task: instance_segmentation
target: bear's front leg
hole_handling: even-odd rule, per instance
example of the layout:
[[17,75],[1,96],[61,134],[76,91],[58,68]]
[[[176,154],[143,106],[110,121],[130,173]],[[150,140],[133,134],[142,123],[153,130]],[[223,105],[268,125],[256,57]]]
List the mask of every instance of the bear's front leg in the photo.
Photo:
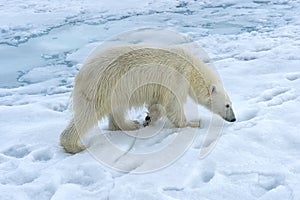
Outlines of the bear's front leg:
[[174,126],[178,128],[182,128],[188,126],[184,112],[183,105],[182,105],[179,103],[174,101],[167,105],[166,110],[166,115],[168,119],[172,122]]
[[195,128],[199,128],[201,124],[200,125],[200,120],[196,120],[190,121],[187,122],[184,112],[183,104],[182,104],[178,101],[175,100],[171,102],[166,106],[166,115],[171,122],[172,122],[175,127],[179,128],[190,127]]
[[126,120],[123,113],[114,113],[109,115],[109,130],[114,130],[112,131],[121,130],[127,131],[130,130],[136,130],[140,128],[140,125],[138,121],[134,120]]
[[199,120],[195,120],[187,122],[187,126],[194,128],[199,128],[201,125],[201,121]]
[[179,128],[190,127],[195,128],[199,128],[201,125],[200,120],[190,121],[187,122],[184,114],[183,109],[181,111],[174,113],[174,112],[167,115],[169,120],[173,123],[175,127]]

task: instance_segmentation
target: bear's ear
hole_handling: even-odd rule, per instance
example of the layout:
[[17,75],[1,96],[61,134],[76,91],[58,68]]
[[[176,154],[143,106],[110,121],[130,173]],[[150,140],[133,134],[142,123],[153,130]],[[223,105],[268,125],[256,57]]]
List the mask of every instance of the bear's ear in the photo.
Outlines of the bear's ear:
[[216,86],[215,85],[211,85],[210,88],[210,94],[214,94],[216,91]]

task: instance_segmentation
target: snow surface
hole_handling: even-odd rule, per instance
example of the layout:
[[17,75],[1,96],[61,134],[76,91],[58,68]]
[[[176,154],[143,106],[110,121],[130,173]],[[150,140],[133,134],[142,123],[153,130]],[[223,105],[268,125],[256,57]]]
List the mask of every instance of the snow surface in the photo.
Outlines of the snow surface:
[[[0,70],[0,199],[54,199],[201,199],[205,200],[226,199],[271,199],[300,199],[300,121],[300,2],[296,0],[246,0],[164,1],[151,0],[145,1],[131,0],[121,1],[72,0],[68,1],[28,0],[0,0]],[[214,61],[216,67],[232,100],[238,121],[231,124],[225,122],[222,135],[211,153],[201,160],[199,156],[201,145],[206,135],[211,115],[205,111],[201,116],[203,128],[199,129],[166,127],[161,135],[142,142],[138,141],[134,150],[139,151],[151,151],[162,148],[176,135],[196,132],[196,140],[178,160],[162,169],[143,174],[133,174],[141,163],[132,163],[131,171],[124,173],[115,171],[97,160],[87,151],[72,155],[65,153],[59,145],[59,135],[70,119],[69,98],[74,82],[74,78],[86,56],[105,39],[121,32],[144,27],[165,28],[182,33],[200,44]],[[123,148],[132,148],[132,139],[119,132],[104,131],[110,139]],[[195,111],[187,106],[187,116],[192,117]],[[141,110],[134,116],[141,120],[145,111]],[[99,125],[105,128],[105,122]],[[97,136],[93,136],[97,145]]]

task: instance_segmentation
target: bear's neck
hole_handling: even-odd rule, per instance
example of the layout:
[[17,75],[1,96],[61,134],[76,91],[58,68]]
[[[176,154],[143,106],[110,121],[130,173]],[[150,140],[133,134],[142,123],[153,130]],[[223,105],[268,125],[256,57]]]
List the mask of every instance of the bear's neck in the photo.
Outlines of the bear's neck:
[[189,78],[190,84],[189,94],[193,100],[199,104],[204,105],[206,104],[206,100],[208,99],[210,95],[209,90],[209,86],[211,85],[211,81],[205,75],[202,71],[194,67],[192,67]]

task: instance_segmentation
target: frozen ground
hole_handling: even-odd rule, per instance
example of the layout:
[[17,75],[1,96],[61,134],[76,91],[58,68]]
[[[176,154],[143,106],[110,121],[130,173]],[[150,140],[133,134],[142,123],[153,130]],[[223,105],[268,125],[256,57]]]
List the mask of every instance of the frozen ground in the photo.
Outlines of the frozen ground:
[[[64,2],[42,0],[38,1],[0,0],[0,71],[0,199],[127,199],[238,199],[271,199],[300,199],[299,187],[300,183],[300,103],[300,2],[295,0],[264,0],[178,1],[145,1],[127,0],[122,3],[74,0]],[[199,158],[200,149],[208,127],[210,116],[206,111],[202,118],[204,127],[199,130],[189,128],[183,129],[165,128],[161,137],[156,137],[141,143],[137,142],[136,151],[151,150],[164,147],[173,135],[186,134],[196,131],[197,138],[181,158],[166,168],[150,173],[139,175],[132,173],[140,166],[133,163],[132,172],[126,173],[117,172],[98,162],[87,151],[74,155],[66,154],[58,143],[59,136],[70,118],[69,105],[69,98],[73,85],[74,78],[86,56],[102,41],[115,34],[142,27],[166,28],[180,32],[200,43],[214,61],[216,67],[233,102],[238,121],[232,124],[225,123],[222,135],[213,151],[203,159]],[[126,148],[132,144],[131,139],[117,132],[106,132],[107,135],[120,146]],[[193,116],[192,109],[187,108],[188,115]],[[142,110],[137,117],[141,118]]]

